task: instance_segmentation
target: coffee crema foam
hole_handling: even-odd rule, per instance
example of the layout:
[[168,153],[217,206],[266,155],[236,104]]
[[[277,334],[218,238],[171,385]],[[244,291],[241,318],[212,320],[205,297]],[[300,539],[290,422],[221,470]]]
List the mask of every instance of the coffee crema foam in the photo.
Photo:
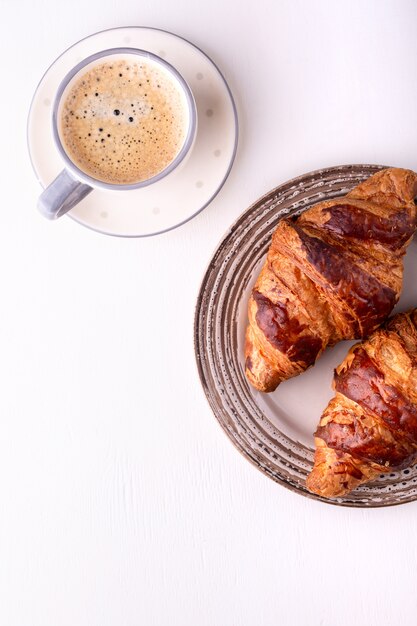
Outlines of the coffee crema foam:
[[69,89],[60,111],[59,133],[64,149],[77,167],[95,179],[112,184],[131,184],[151,178],[166,168],[175,158],[183,146],[188,126],[188,110],[184,94],[169,73],[154,62],[140,57],[105,62],[95,66],[79,77]]

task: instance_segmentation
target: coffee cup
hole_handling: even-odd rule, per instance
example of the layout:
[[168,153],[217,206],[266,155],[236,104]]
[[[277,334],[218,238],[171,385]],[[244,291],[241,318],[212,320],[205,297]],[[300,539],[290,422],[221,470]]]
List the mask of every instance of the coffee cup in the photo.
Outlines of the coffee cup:
[[190,153],[195,139],[197,124],[196,106],[193,95],[187,83],[177,70],[163,59],[149,52],[133,48],[115,48],[99,52],[85,59],[72,69],[61,82],[53,103],[52,120],[54,142],[63,162],[64,169],[44,191],[38,200],[38,208],[46,218],[55,219],[65,214],[93,190],[127,191],[144,187],[158,182],[176,170]]

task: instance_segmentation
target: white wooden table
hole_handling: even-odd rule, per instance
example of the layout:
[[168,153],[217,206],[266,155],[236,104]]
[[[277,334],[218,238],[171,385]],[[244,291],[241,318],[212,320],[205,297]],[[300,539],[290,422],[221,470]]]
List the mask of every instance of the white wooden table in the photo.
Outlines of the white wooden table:
[[[0,624],[6,626],[339,626],[355,624],[415,626],[416,618],[417,503],[384,510],[353,510],[328,506],[299,497],[268,480],[237,453],[216,423],[200,387],[195,364],[192,338],[194,305],[203,272],[222,234],[242,211],[268,189],[296,175],[322,166],[358,162],[381,163],[417,168],[417,4],[411,0],[321,1],[175,0],[114,1],[0,0],[1,16],[0,168],[3,188],[0,237],[1,288],[0,361]],[[98,235],[67,218],[49,224],[34,210],[39,189],[26,152],[26,118],[32,94],[44,70],[66,47],[94,31],[121,25],[151,25],[179,33],[204,49],[222,67],[237,100],[241,130],[237,160],[226,186],[209,208],[182,228],[156,238],[127,240]]]

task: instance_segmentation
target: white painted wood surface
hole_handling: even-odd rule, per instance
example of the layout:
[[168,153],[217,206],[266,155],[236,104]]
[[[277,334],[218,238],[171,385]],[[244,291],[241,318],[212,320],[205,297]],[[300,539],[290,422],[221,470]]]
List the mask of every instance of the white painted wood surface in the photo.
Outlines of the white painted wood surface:
[[[175,0],[112,1],[0,0],[1,20],[0,168],[3,187],[0,236],[1,289],[0,360],[0,624],[7,626],[342,626],[354,624],[415,626],[416,620],[417,503],[386,510],[349,510],[307,501],[266,479],[236,452],[213,418],[199,384],[194,359],[192,335],[194,304],[202,274],[223,232],[252,201],[278,183],[320,166],[356,162],[384,163],[417,168],[417,5],[413,0],[319,1]],[[47,224],[34,209],[39,190],[26,153],[25,124],[31,96],[43,71],[64,48],[91,32],[120,25],[151,25],[177,32],[201,46],[221,66],[237,98],[241,127],[240,149],[230,179],[214,203],[191,223],[156,239],[124,240],[97,235],[67,219]]]

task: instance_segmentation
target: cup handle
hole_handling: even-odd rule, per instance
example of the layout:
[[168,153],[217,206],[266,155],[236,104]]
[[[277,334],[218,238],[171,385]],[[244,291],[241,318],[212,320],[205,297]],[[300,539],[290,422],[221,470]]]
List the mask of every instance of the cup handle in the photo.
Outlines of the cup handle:
[[82,183],[71,175],[65,168],[43,192],[39,198],[37,206],[42,215],[48,219],[52,220],[60,217],[65,214],[92,191],[92,187]]

